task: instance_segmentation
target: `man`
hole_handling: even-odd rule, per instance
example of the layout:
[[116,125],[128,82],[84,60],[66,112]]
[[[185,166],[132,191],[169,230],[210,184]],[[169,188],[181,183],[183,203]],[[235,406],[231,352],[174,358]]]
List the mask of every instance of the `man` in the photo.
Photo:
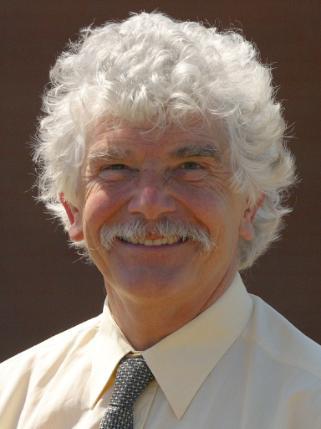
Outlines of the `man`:
[[269,69],[259,63],[254,46],[234,32],[221,33],[197,23],[175,21],[163,15],[140,13],[121,23],[108,23],[102,27],[83,31],[80,41],[61,55],[51,73],[51,86],[44,99],[44,115],[41,121],[35,159],[41,169],[39,183],[40,197],[65,226],[73,243],[93,261],[103,276],[107,294],[103,314],[52,338],[1,364],[1,428],[130,428],[172,428],[279,429],[321,428],[321,348],[307,338],[260,299],[247,293],[238,271],[251,266],[277,236],[282,216],[288,212],[283,200],[284,191],[294,180],[292,157],[283,145],[284,124],[278,103],[274,100]]

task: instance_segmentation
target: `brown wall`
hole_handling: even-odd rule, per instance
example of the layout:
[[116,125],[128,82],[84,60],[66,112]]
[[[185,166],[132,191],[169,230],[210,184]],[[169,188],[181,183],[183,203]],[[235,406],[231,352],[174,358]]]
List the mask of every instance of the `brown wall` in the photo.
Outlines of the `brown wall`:
[[158,9],[180,19],[201,19],[224,27],[232,23],[243,28],[247,38],[255,41],[260,49],[263,61],[273,64],[275,82],[279,87],[279,99],[283,100],[288,123],[295,126],[290,146],[297,159],[298,170],[301,180],[290,200],[295,210],[287,219],[287,226],[282,239],[245,276],[250,290],[263,297],[308,335],[321,342],[321,303],[319,221],[320,217],[318,176],[320,155],[318,120],[318,102],[320,67],[316,43],[320,40],[317,1],[299,0],[209,0],[119,1],[95,0],[33,1],[3,0],[1,10],[2,47],[1,56],[2,66],[1,114],[2,124],[1,155],[1,208],[2,270],[0,313],[1,321],[1,359],[8,357],[58,332],[95,315],[100,311],[104,297],[104,290],[100,276],[93,267],[86,265],[68,248],[64,234],[43,212],[42,207],[33,202],[34,171],[30,158],[30,142],[35,130],[36,118],[39,112],[42,89],[47,81],[49,68],[69,38],[74,39],[78,29],[91,23],[100,24],[107,20],[126,18],[129,11]]

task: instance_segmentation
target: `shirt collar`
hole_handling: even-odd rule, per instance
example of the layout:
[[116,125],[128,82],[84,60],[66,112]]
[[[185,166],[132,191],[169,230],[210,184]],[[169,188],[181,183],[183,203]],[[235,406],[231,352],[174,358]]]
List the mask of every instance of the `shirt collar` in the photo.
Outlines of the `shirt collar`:
[[[171,406],[177,418],[181,418],[202,384],[218,362],[242,332],[250,316],[252,308],[252,301],[243,284],[241,277],[238,273],[232,283],[222,296],[209,308],[187,324],[142,353],[163,392]],[[92,377],[90,381],[91,397],[91,405],[95,404],[112,375],[115,368],[122,357],[128,353],[134,351],[114,321],[109,311],[107,304],[105,304],[100,327],[94,343],[92,359]]]
[[106,388],[120,360],[127,354],[135,351],[129,343],[114,320],[109,309],[107,300],[106,299],[98,328],[98,331],[95,337],[90,351],[91,355],[91,361],[92,365],[90,379],[88,384],[89,388],[89,396],[90,406],[93,407],[96,403]]

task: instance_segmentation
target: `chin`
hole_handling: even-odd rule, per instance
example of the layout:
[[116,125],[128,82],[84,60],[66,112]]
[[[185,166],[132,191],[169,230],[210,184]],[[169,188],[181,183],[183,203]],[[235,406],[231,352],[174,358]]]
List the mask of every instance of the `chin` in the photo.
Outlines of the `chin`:
[[176,273],[155,273],[155,271],[150,272],[146,270],[138,272],[135,269],[134,272],[122,273],[118,276],[114,276],[114,287],[122,290],[128,294],[139,297],[152,298],[173,295],[178,287],[185,283],[182,277]]

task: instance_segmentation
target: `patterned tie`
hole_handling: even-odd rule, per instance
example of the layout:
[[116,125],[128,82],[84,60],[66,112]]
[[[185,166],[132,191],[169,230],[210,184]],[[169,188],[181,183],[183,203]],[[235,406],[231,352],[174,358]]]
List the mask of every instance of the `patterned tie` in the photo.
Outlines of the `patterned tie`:
[[109,404],[98,429],[133,429],[133,407],[136,400],[146,387],[154,378],[146,363],[141,355],[133,356],[128,355],[122,359],[117,370],[113,393]]

